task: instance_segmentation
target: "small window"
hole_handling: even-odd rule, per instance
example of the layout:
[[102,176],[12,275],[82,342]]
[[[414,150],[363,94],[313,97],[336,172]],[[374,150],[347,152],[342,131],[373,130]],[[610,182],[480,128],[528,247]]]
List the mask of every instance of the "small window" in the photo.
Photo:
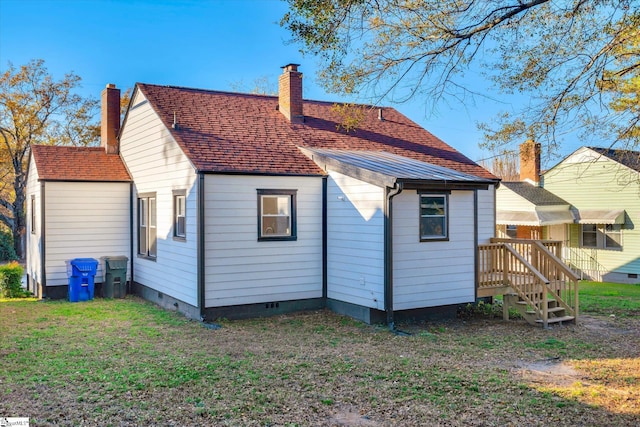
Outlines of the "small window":
[[143,257],[156,258],[157,254],[157,232],[156,209],[156,199],[155,194],[140,194],[138,200],[138,254]]
[[31,208],[31,216],[30,214],[31,222],[31,233],[34,234],[36,233],[36,202],[35,195],[32,195],[30,200]]
[[174,223],[174,235],[173,233],[174,240],[186,240],[186,191],[182,190],[174,190],[173,195]]
[[603,249],[614,250],[622,250],[622,225],[618,224],[582,224],[582,247],[585,248]]
[[594,224],[582,224],[582,246],[588,248],[597,248],[597,226]]
[[258,190],[258,240],[296,240],[296,190]]
[[607,224],[604,228],[604,247],[608,249],[622,249],[622,233],[620,224]]
[[515,225],[507,225],[506,228],[506,234],[508,238],[515,239],[517,238],[517,226]]
[[420,194],[420,241],[448,240],[448,199],[447,195]]

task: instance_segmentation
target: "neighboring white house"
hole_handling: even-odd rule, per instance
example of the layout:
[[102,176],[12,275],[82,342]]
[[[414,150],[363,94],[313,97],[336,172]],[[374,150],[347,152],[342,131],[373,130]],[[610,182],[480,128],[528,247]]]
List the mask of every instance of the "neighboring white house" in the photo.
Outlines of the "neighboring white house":
[[302,100],[302,75],[292,63],[284,68],[277,97],[143,84],[137,84],[119,134],[119,152],[133,183],[131,221],[127,210],[127,227],[131,227],[131,289],[149,300],[200,319],[253,317],[295,310],[328,307],[368,322],[385,321],[392,324],[395,316],[416,316],[420,310],[438,307],[449,309],[476,299],[477,244],[487,243],[494,233],[497,178],[393,109],[355,106],[359,120],[354,129],[343,129],[343,118],[332,103]]

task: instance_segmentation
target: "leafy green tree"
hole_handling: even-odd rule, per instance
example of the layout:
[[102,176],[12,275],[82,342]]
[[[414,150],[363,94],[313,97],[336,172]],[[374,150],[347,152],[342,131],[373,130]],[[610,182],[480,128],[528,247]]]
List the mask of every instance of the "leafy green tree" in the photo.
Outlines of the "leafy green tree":
[[482,124],[486,147],[493,150],[506,143],[533,139],[543,143],[548,151],[554,152],[567,134],[578,132],[584,137],[597,137],[611,144],[634,146],[640,142],[638,97],[640,5],[633,0],[288,0],[290,9],[279,23],[293,34],[293,41],[301,44],[303,52],[317,55],[321,62],[320,82],[330,91],[367,97],[374,103],[384,99],[394,102],[403,102],[415,97],[423,98],[429,103],[455,100],[466,103],[479,95],[477,87],[470,87],[470,76],[479,72],[499,94],[526,96],[529,100],[521,111],[502,113],[491,123]]
[[99,141],[100,132],[99,125],[92,122],[98,107],[98,101],[91,99],[86,99],[74,93],[80,83],[80,77],[70,73],[60,80],[54,80],[48,72],[42,59],[34,60],[18,68],[9,63],[6,71],[0,75],[0,222],[11,231],[16,252],[20,257],[24,257],[25,209],[26,172],[31,144],[68,145],[89,145]]

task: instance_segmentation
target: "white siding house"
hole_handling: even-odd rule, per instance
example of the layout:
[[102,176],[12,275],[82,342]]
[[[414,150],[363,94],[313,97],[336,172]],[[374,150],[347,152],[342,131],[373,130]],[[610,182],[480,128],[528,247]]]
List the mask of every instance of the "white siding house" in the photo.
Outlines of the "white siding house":
[[130,179],[119,157],[105,153],[103,148],[33,146],[29,165],[27,191],[27,272],[29,289],[39,297],[66,298],[68,283],[66,262],[75,258],[93,258],[99,261],[97,273],[94,278],[96,283],[102,283],[104,279],[102,256],[128,256],[130,252]]
[[[134,253],[133,260],[134,282],[154,290],[156,295],[162,295],[163,303],[172,307],[176,304],[185,303],[190,306],[198,306],[197,281],[197,176],[192,164],[145,97],[140,91],[135,91],[120,136],[120,151],[134,182],[134,225],[133,242]],[[157,246],[155,257],[142,254],[139,242],[140,234],[140,199],[152,194],[155,199],[156,241]],[[174,216],[176,194],[185,198],[185,230],[184,237],[176,236]],[[199,316],[190,312],[195,317]]]
[[[75,223],[82,222],[81,256],[122,255],[123,248],[129,248],[131,290],[147,299],[200,320],[251,317],[327,307],[369,322],[385,321],[393,326],[394,313],[416,316],[418,311],[443,306],[448,308],[475,300],[477,244],[493,236],[494,194],[497,178],[393,109],[364,108],[357,130],[344,130],[333,103],[303,100],[301,75],[294,64],[284,66],[279,97],[230,93],[180,87],[137,84],[120,130],[118,102],[103,98],[103,149],[79,149],[77,163],[92,164],[88,157],[99,153],[103,161],[119,161],[126,179],[96,183],[101,167],[90,166],[87,183],[48,182],[40,188],[34,175],[29,185],[37,207],[42,187],[56,199],[44,209],[56,223],[51,225],[53,248],[75,250],[77,245],[69,244]],[[78,256],[75,251],[39,259],[38,237],[33,235],[29,265],[35,278],[40,270],[30,266],[56,264],[65,256]],[[51,270],[49,283],[62,283],[61,272]],[[68,208],[74,209],[73,223],[59,213]],[[118,128],[117,139],[104,136]],[[32,173],[41,171],[37,160]],[[105,93],[116,91],[110,84]]]
[[[209,174],[205,176],[204,208],[205,214],[205,252],[204,256],[205,278],[205,304],[207,308],[290,301],[322,298],[322,177],[282,177],[274,176],[264,177]],[[257,239],[258,205],[258,189],[291,190],[296,191],[296,240],[261,241]]]

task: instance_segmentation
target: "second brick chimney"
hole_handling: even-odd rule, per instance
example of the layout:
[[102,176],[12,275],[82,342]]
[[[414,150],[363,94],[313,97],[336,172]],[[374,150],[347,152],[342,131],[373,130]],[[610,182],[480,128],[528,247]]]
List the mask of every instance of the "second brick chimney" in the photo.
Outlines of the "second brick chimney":
[[539,187],[540,180],[541,164],[541,144],[532,141],[528,141],[520,145],[520,181],[528,182]]
[[106,88],[102,91],[101,98],[101,146],[105,149],[107,154],[119,154],[118,136],[120,128],[120,90],[116,88],[115,84],[107,84]]
[[300,64],[288,64],[283,67],[283,72],[279,78],[279,103],[278,107],[280,112],[292,123],[302,123],[304,120],[302,94],[302,73],[298,72],[297,68]]

